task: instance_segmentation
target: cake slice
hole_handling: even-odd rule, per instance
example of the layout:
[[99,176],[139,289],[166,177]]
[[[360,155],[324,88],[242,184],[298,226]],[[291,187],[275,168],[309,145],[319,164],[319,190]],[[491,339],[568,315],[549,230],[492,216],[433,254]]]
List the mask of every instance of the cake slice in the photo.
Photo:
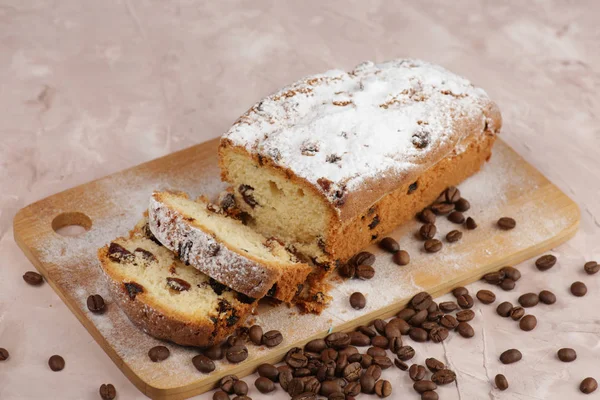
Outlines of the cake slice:
[[253,310],[257,302],[252,298],[227,288],[196,269],[186,265],[153,237],[148,227],[145,219],[137,225],[128,238],[120,237],[98,251],[98,257],[108,282],[112,298],[134,324],[153,337],[182,345],[206,347],[221,342],[241,325]]
[[268,295],[289,303],[302,289],[308,274],[312,271],[312,267],[300,261],[275,238],[263,236],[244,224],[240,220],[233,218],[222,212],[221,208],[210,203],[204,199],[193,201],[185,194],[169,192],[155,192],[151,198],[148,211],[149,227],[156,238],[168,248],[175,252],[183,262],[196,268],[227,287],[253,298],[261,298]]

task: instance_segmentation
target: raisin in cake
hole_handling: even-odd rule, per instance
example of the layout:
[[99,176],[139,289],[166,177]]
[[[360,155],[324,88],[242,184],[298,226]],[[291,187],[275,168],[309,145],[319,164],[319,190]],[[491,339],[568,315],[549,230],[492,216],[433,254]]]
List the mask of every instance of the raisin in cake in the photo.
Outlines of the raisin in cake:
[[152,336],[182,345],[205,347],[222,341],[244,322],[255,306],[257,301],[244,295],[233,291],[192,267],[186,265],[177,259],[174,253],[165,248],[153,237],[144,220],[133,230],[128,238],[118,238],[98,251],[98,256],[107,279],[112,297],[133,323]]
[[251,217],[249,224],[264,235],[278,237],[327,269],[336,263],[344,262],[357,252],[411,218],[420,210],[435,200],[446,187],[456,184],[478,171],[491,154],[491,150],[501,126],[501,116],[497,107],[482,89],[439,66],[416,60],[396,60],[381,64],[363,63],[350,72],[335,70],[305,78],[260,101],[244,114],[221,139],[219,155],[222,178],[233,186],[238,206]]
[[276,239],[265,237],[244,224],[240,220],[230,217],[219,208],[203,199],[192,201],[186,194],[167,192],[155,192],[151,198],[148,211],[149,227],[156,238],[168,248],[176,252],[181,260],[234,290],[254,298],[261,298],[268,295],[289,303],[301,289],[312,267],[301,262],[280,243]]

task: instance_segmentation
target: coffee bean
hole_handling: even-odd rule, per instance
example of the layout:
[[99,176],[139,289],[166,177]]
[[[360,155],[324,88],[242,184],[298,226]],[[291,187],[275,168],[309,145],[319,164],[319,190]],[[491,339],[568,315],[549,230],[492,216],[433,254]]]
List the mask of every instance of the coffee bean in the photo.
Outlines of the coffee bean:
[[385,327],[387,326],[387,322],[381,319],[376,319],[373,323],[374,326],[376,331],[381,335],[385,335]]
[[471,310],[461,310],[463,311],[459,311],[456,315],[456,319],[460,322],[468,322],[474,319],[475,315],[475,312]]
[[35,286],[41,285],[42,284],[44,280],[42,276],[38,273],[33,271],[27,271],[23,276],[23,280],[30,285]]
[[448,329],[454,329],[458,326],[458,322],[454,316],[450,315],[444,315],[440,320],[440,325]]
[[262,343],[266,346],[270,348],[275,347],[282,343],[283,339],[283,338],[282,334],[278,331],[276,330],[272,330],[265,333],[262,338]]
[[598,386],[598,385],[597,381],[593,378],[592,377],[588,377],[583,380],[580,385],[580,391],[585,394],[589,394],[597,390]]
[[476,296],[482,303],[487,304],[491,304],[496,301],[496,297],[494,293],[488,290],[481,290],[477,292]]
[[434,391],[426,391],[421,394],[421,400],[439,400],[439,398],[438,394]]
[[317,397],[315,393],[310,392],[306,392],[294,396],[293,395],[292,400],[317,400]]
[[394,239],[390,237],[385,237],[379,242],[379,246],[383,249],[389,252],[394,253],[398,252],[400,249],[398,242]]
[[378,397],[383,398],[385,398],[391,395],[392,391],[392,386],[390,382],[386,380],[381,380],[377,382],[376,382],[374,390]]
[[517,281],[521,278],[521,274],[519,270],[515,268],[508,266],[506,266],[501,269],[500,268],[500,272],[504,273],[505,277],[510,279],[516,282]]
[[576,360],[577,356],[576,352],[574,349],[570,348],[561,348],[557,353],[557,355],[560,361],[565,362],[571,362],[575,360]]
[[444,203],[436,203],[430,206],[430,207],[434,214],[439,215],[446,215],[453,211],[454,209],[454,204]]
[[357,346],[362,347],[367,346],[371,344],[371,338],[362,333],[357,331],[358,332],[349,332],[348,334],[350,338],[350,344],[354,346]]
[[246,347],[242,345],[237,345],[227,349],[226,353],[226,357],[229,362],[234,363],[239,363],[245,360],[248,356],[248,351]]
[[56,355],[54,355],[49,358],[48,364],[51,370],[57,372],[63,370],[65,366],[65,361],[62,356]]
[[525,314],[525,311],[523,307],[521,307],[517,306],[512,309],[510,315],[511,318],[516,321],[520,320]]
[[102,384],[99,389],[99,394],[102,400],[114,400],[116,397],[117,393],[115,387],[111,384]]
[[343,370],[343,376],[347,381],[352,382],[356,381],[360,378],[362,371],[362,367],[359,362],[355,362],[348,364]]
[[[411,328],[408,322],[402,319],[398,318],[394,318],[389,322],[397,328],[401,335],[407,335]],[[408,320],[413,322],[413,318],[418,319],[422,319],[423,315],[427,316],[428,314],[426,310],[421,310]],[[386,332],[386,337],[390,338],[394,337],[398,337],[395,332],[397,331]]]
[[416,342],[423,342],[427,341],[428,337],[428,332],[421,328],[412,328],[409,332],[409,337]]
[[[248,391],[248,386],[245,381],[239,380],[234,384],[233,389],[234,393],[239,396],[243,396],[247,395]],[[257,379],[262,379],[270,382],[272,386],[273,383],[269,380],[266,378],[261,378],[263,377]]]
[[403,348],[403,342],[401,337],[394,337],[389,340],[389,349],[395,354],[402,346]]
[[279,377],[280,371],[273,365],[267,363],[263,363],[258,367],[257,371],[259,375],[259,376],[267,378],[271,380],[272,381],[277,382]]
[[349,364],[348,360],[348,356],[344,354],[340,354],[337,360],[336,359],[335,375],[339,377],[343,375],[344,370]]
[[531,315],[525,315],[519,322],[519,326],[521,330],[526,331],[530,331],[534,329],[537,325],[537,320],[535,316]]
[[[258,377],[255,382],[255,386],[258,390],[260,392],[264,394],[272,392],[275,388],[273,381],[265,377]],[[246,392],[241,394],[244,394],[243,395],[247,394],[247,384],[246,386]],[[239,381],[236,385],[236,386],[241,383],[244,381]],[[241,393],[238,393],[236,390],[236,395]]]
[[474,303],[474,301],[470,294],[466,294],[458,297],[457,300],[458,305],[463,309],[469,309],[473,307]]
[[227,338],[225,345],[227,347],[231,347],[240,345],[244,345],[245,341],[244,339],[236,334],[233,334]]
[[505,277],[505,276],[504,272],[500,271],[494,271],[496,272],[491,272],[484,275],[483,278],[487,283],[491,284],[496,285],[500,284]]
[[463,238],[463,233],[457,230],[451,230],[446,236],[446,240],[451,243],[453,243],[458,241]]
[[409,371],[409,377],[414,381],[419,381],[425,378],[426,372],[425,367],[421,366],[423,365],[414,364],[412,365],[411,365],[408,371]]
[[424,329],[425,331],[430,332],[432,329],[440,327],[438,326],[440,325],[436,322],[432,321],[426,321],[421,324],[420,328]]
[[376,357],[380,356],[381,357],[386,356],[387,352],[383,349],[378,347],[371,347],[367,350],[367,354],[371,356],[372,357]]
[[360,265],[356,267],[356,271],[355,275],[358,279],[365,280],[369,280],[373,278],[375,274],[375,271],[373,267],[368,265]]
[[582,282],[577,281],[572,284],[570,289],[572,294],[577,297],[582,297],[586,295],[587,293],[587,289],[586,285]]
[[233,394],[233,388],[234,384],[240,379],[237,376],[233,375],[226,375],[219,381],[219,385],[220,389],[228,394]]
[[425,310],[430,306],[433,301],[431,295],[426,292],[420,292],[411,299],[410,303],[409,303],[412,308],[417,311]]
[[9,352],[4,348],[0,348],[0,361],[4,361],[8,359],[9,357]]
[[469,322],[460,322],[457,327],[456,329],[457,331],[462,337],[467,338],[472,338],[474,335],[474,331],[470,324],[467,323]]
[[600,264],[594,261],[590,261],[585,264],[584,267],[585,272],[590,275],[595,274],[599,271],[600,271]]
[[427,310],[429,313],[439,311],[439,307],[437,303],[433,301],[432,302],[428,308],[427,309]]
[[350,338],[347,333],[341,332],[335,332],[328,335],[325,339],[326,342],[329,347],[335,349],[341,349],[347,347],[350,343]]
[[262,345],[263,329],[258,325],[254,325],[248,330],[249,337],[252,343],[258,346]]
[[382,348],[383,349],[387,349],[389,344],[389,339],[383,336],[377,336],[371,339],[371,344],[376,347]]
[[468,289],[464,287],[457,287],[453,289],[452,293],[454,296],[456,298],[460,297],[460,296],[469,294]]
[[427,318],[428,314],[427,310],[422,310],[418,312],[407,322],[411,325],[415,327],[419,327]]
[[305,368],[308,363],[308,358],[304,354],[301,348],[296,347],[289,350],[286,354],[284,360],[291,368],[295,369],[300,368]]
[[509,386],[508,382],[505,376],[501,374],[497,374],[495,377],[495,383],[497,388],[502,391],[506,390]]
[[368,394],[372,394],[374,391],[376,380],[370,375],[365,374],[361,376],[360,381],[361,389],[362,393]]
[[402,361],[407,361],[411,359],[415,356],[415,350],[410,346],[404,346],[400,348],[396,354],[398,358]]
[[349,262],[355,266],[363,265],[372,266],[374,263],[376,259],[375,255],[371,253],[366,251],[362,251],[354,256]]
[[167,347],[163,346],[155,346],[149,350],[148,355],[151,361],[154,362],[158,362],[166,360],[170,355],[170,351]]
[[364,295],[362,293],[358,292],[354,292],[350,297],[349,301],[352,308],[356,309],[354,310],[359,310],[363,309],[366,305],[366,299]]
[[426,361],[426,365],[429,370],[434,373],[439,371],[445,369],[445,364],[442,362],[434,358],[427,358]]
[[511,364],[520,361],[522,358],[522,354],[519,350],[515,349],[510,349],[503,352],[500,356],[500,361],[504,364]]
[[104,313],[105,309],[105,304],[104,300],[101,295],[96,294],[92,295],[87,298],[87,306],[90,311],[97,314],[101,314]]
[[449,203],[454,203],[458,202],[461,198],[461,194],[459,189],[453,186],[449,186],[444,192],[445,201]]
[[430,239],[425,242],[424,247],[425,251],[429,253],[435,253],[441,250],[443,245],[442,246],[442,242],[437,239]]
[[319,353],[327,348],[327,345],[324,339],[314,339],[306,344],[305,347],[305,351],[314,352]]
[[194,357],[193,356],[192,362],[195,368],[199,371],[206,374],[211,372],[215,370],[215,365],[213,361],[204,355],[198,355]]
[[252,398],[246,395],[241,395],[243,396],[234,396],[232,400],[252,400]]
[[455,208],[457,211],[464,212],[469,210],[470,209],[470,205],[469,201],[463,198],[457,199],[459,200],[455,202]]
[[513,305],[509,302],[503,302],[498,305],[498,306],[496,310],[497,314],[501,316],[502,317],[509,317],[511,312],[513,308]]
[[444,385],[452,383],[456,380],[456,374],[452,371],[448,369],[442,369],[438,371],[437,371],[432,375],[431,379],[435,384],[440,385]]
[[359,326],[357,330],[367,336],[371,338],[376,336],[377,334],[373,328],[366,326]]
[[473,230],[477,228],[478,226],[475,220],[471,217],[467,217],[465,225],[468,230]]
[[224,355],[224,351],[222,346],[217,344],[212,346],[208,348],[204,351],[204,355],[211,359],[212,360],[219,360],[223,359]]
[[[294,378],[289,381],[287,391],[292,397],[305,392],[305,387],[304,380],[300,378]],[[321,392],[323,389],[323,384],[321,387]],[[333,386],[333,383],[329,384]],[[327,395],[329,394],[328,392]]]
[[404,250],[401,250],[393,254],[393,260],[396,264],[401,266],[408,265],[410,262],[410,256],[408,252]]
[[527,293],[522,295],[518,298],[518,300],[519,304],[523,307],[528,308],[536,306],[539,302],[539,298],[537,294],[533,293]]
[[427,208],[423,210],[418,214],[418,218],[421,222],[435,224],[436,220],[436,216],[431,209]]
[[507,217],[503,217],[498,220],[497,224],[500,229],[505,230],[511,230],[515,228],[516,226],[516,222],[514,219]]
[[439,322],[439,321],[444,314],[444,312],[440,311],[435,311],[433,312],[429,312],[427,316],[427,320],[430,321],[435,322]]
[[458,224],[462,224],[465,222],[465,218],[462,212],[456,211],[452,211],[448,216],[448,220],[454,223]]
[[549,305],[554,304],[556,301],[556,296],[551,292],[547,290],[542,290],[539,294],[539,298],[542,303]]
[[422,380],[414,383],[413,386],[414,390],[421,394],[428,391],[433,391],[437,389],[437,385],[432,381],[428,380]]
[[538,270],[543,271],[549,270],[551,268],[556,264],[557,258],[553,255],[548,254],[541,257],[536,260],[535,264]]
[[348,346],[339,350],[339,355],[345,355],[349,357],[354,354],[360,353],[356,347],[349,345]]
[[353,278],[355,275],[356,270],[356,266],[352,264],[348,263],[344,264],[338,268],[338,271],[339,275],[345,278]]
[[425,240],[433,239],[437,233],[437,229],[435,225],[430,223],[426,224],[425,224],[421,227],[419,232],[422,239]]
[[294,378],[292,373],[289,369],[285,371],[280,371],[278,378],[278,382],[284,391],[289,392],[288,388],[290,383]]
[[222,390],[218,390],[214,392],[212,399],[215,400],[229,400],[229,395],[223,391]]
[[333,392],[335,393],[331,393],[328,397],[328,400],[345,400],[345,394],[342,392]]
[[330,348],[323,350],[321,353],[321,359],[323,362],[332,361],[336,361],[338,357],[338,353],[335,349],[331,348]]
[[395,366],[401,370],[404,371],[408,370],[408,368],[409,368],[407,364],[399,359],[395,359],[394,362]]
[[440,343],[447,339],[449,335],[447,328],[438,326],[430,330],[429,335],[430,340],[435,343]]
[[439,304],[439,309],[445,313],[447,313],[455,311],[458,307],[458,306],[455,302],[451,301],[447,301]]
[[361,390],[361,386],[359,382],[355,381],[350,381],[344,388],[344,394],[346,394],[346,396],[357,396],[360,394]]
[[515,288],[516,284],[513,280],[509,278],[504,278],[506,279],[503,279],[499,286],[504,290],[507,291],[513,290]]

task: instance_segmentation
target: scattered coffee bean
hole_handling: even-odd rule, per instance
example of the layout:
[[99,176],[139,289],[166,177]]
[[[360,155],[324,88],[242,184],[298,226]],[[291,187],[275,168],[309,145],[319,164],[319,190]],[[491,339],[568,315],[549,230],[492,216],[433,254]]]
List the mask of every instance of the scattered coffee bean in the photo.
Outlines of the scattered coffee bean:
[[448,369],[441,369],[441,370],[434,372],[431,379],[436,385],[444,385],[452,383],[456,380],[456,374],[452,371]]
[[448,216],[448,220],[454,223],[458,224],[462,224],[465,222],[465,218],[462,212],[456,211],[452,211]]
[[565,362],[571,362],[575,360],[576,360],[577,356],[576,352],[574,349],[570,348],[561,348],[557,353],[557,355],[560,361]]
[[358,279],[365,280],[369,280],[373,278],[375,274],[375,270],[372,266],[366,265],[363,264],[356,267],[356,271],[355,275]]
[[361,387],[359,382],[355,381],[350,381],[344,388],[344,394],[347,396],[346,399],[350,396],[354,397],[359,395],[361,391]]
[[502,281],[499,285],[503,290],[508,291],[512,290],[515,288],[516,284],[513,280],[509,278],[506,278],[502,280]]
[[327,345],[324,339],[314,339],[306,344],[305,347],[305,351],[319,353],[326,349]]
[[[244,396],[247,395],[249,389],[247,383],[241,380],[236,381],[233,386],[233,391],[236,395],[240,396]],[[272,382],[266,378],[257,378],[259,379],[263,379],[269,381],[272,385]]]
[[505,278],[508,278],[516,282],[517,281],[521,278],[521,274],[519,270],[513,267],[507,266],[506,266],[501,269],[500,268],[500,272],[504,273]]
[[520,320],[519,325],[520,329],[524,331],[530,331],[534,329],[537,325],[537,320],[535,316],[531,315],[526,315]]
[[350,297],[350,299],[349,299],[351,307],[355,309],[355,310],[359,310],[363,309],[366,305],[366,299],[364,295],[362,293],[358,292],[354,292]]
[[[389,340],[387,337],[381,336],[377,336],[371,339],[371,344],[376,347],[382,348],[383,349],[387,349],[389,344]],[[390,324],[387,325],[390,326]]]
[[549,270],[550,269],[556,264],[557,260],[557,258],[553,255],[550,254],[542,256],[536,260],[535,264],[538,270],[543,271]]
[[409,318],[408,324],[413,325],[411,326],[417,327],[421,326],[422,323],[426,321],[428,314],[427,310],[422,310],[418,312],[410,319]]
[[469,210],[470,209],[470,205],[469,201],[463,198],[461,198],[456,201],[455,204],[455,209],[460,212],[465,212]]
[[407,364],[399,359],[395,359],[394,362],[395,366],[401,370],[404,371],[408,370],[408,368],[409,368]]
[[483,278],[487,283],[491,284],[496,285],[500,284],[505,277],[505,276],[504,272],[500,271],[494,271],[496,272],[491,272],[484,275]]
[[346,347],[350,345],[350,338],[347,333],[341,332],[335,332],[328,335],[325,339],[326,342],[329,347],[338,350]]
[[212,360],[222,360],[225,354],[224,353],[223,346],[217,344],[208,348],[204,351],[204,355],[211,359]]
[[396,315],[397,317],[398,318],[407,321],[411,318],[416,314],[416,311],[410,308],[406,308],[402,310]]
[[34,286],[38,286],[42,284],[44,280],[42,276],[38,273],[33,271],[27,271],[23,276],[23,280],[30,285]]
[[421,394],[428,391],[433,391],[437,389],[437,386],[433,381],[429,380],[422,380],[414,383],[413,386],[414,390]]
[[426,391],[421,394],[421,400],[439,400],[439,398],[438,394],[434,391]]
[[272,330],[265,333],[262,338],[262,343],[268,347],[271,348],[271,347],[275,347],[282,343],[283,339],[283,338],[282,334],[278,331],[276,330]]
[[547,290],[542,290],[539,294],[539,298],[542,303],[549,305],[554,304],[556,301],[556,296],[551,292]]
[[116,397],[117,393],[115,387],[111,384],[102,384],[99,389],[99,394],[102,400],[114,400]]
[[383,398],[385,398],[391,395],[392,391],[392,386],[390,382],[386,380],[378,380],[375,385],[374,390],[378,397]]
[[345,278],[351,278],[355,277],[356,267],[356,266],[350,263],[346,263],[339,267],[338,270],[339,275]]
[[424,247],[425,251],[429,253],[435,253],[441,250],[443,245],[442,246],[442,242],[437,239],[430,239],[425,242]]
[[445,369],[445,364],[442,362],[434,358],[427,358],[426,361],[426,365],[429,370],[434,373],[439,371]]
[[427,341],[428,337],[428,332],[421,328],[412,328],[409,332],[409,334],[410,338],[416,342],[423,342]]
[[[291,379],[288,385],[287,391],[291,396],[295,396],[302,393],[306,392],[305,389],[304,379],[297,377],[292,379]],[[328,385],[331,386],[337,386],[337,384],[333,382],[332,382]],[[327,395],[331,393],[329,392],[325,393],[327,394],[322,393],[322,394]],[[323,387],[322,385],[320,391],[323,392]]]
[[354,362],[349,364],[343,369],[343,370],[342,374],[344,378],[345,379],[350,382],[353,382],[358,381],[361,375],[362,371],[362,367],[359,362]]
[[104,313],[105,309],[105,304],[104,300],[101,295],[96,294],[92,295],[87,298],[87,306],[90,311],[97,314],[101,314]]
[[65,361],[62,356],[56,355],[54,355],[49,358],[48,364],[51,370],[56,372],[59,371],[63,370],[65,366]]
[[244,339],[236,334],[233,334],[227,338],[225,345],[228,347],[232,347],[238,345],[244,345],[245,341]]
[[0,361],[4,361],[8,359],[9,357],[9,352],[4,348],[0,348]]
[[466,294],[458,297],[457,300],[458,305],[463,309],[469,309],[473,307],[474,303],[474,301],[470,294]]
[[[255,386],[258,390],[260,392],[264,394],[272,392],[275,388],[273,381],[265,377],[258,377],[255,382]],[[246,393],[243,393],[243,395],[247,394],[247,385],[246,387]],[[244,381],[239,381],[238,384],[242,382]]]
[[258,325],[254,325],[248,330],[249,337],[252,343],[258,346],[262,345],[263,329]]
[[461,310],[463,311],[459,311],[456,315],[456,319],[460,322],[468,322],[474,319],[475,315],[475,312],[471,310]]
[[366,394],[372,394],[374,391],[376,381],[371,375],[363,374],[360,379],[361,391]]
[[458,241],[463,238],[463,233],[457,230],[451,230],[446,236],[446,240],[451,243],[453,243]]
[[292,400],[317,400],[317,397],[315,393],[310,392],[306,392],[293,396],[292,395]]
[[431,296],[431,295],[426,292],[420,292],[412,298],[410,302],[410,306],[415,310],[418,311],[425,310],[432,304],[433,300]]
[[358,331],[371,338],[376,336],[377,334],[377,332],[371,328],[366,326],[360,326],[358,329]]
[[427,208],[422,211],[422,212],[418,214],[418,218],[421,222],[426,223],[435,224],[436,220],[436,216],[431,209]]
[[380,366],[376,365],[371,365],[366,369],[364,373],[373,377],[376,381],[381,377],[382,373],[382,369]]
[[272,381],[277,382],[279,377],[280,371],[273,365],[267,363],[263,363],[258,367],[257,371],[259,375],[259,376],[267,378],[271,380]]
[[511,364],[520,361],[522,358],[522,354],[519,350],[515,349],[510,349],[503,352],[500,356],[500,361],[504,364]]
[[433,239],[437,233],[437,229],[435,225],[431,223],[427,223],[429,224],[425,224],[421,227],[419,232],[422,239],[425,240]]
[[149,350],[148,355],[151,361],[154,362],[160,362],[165,360],[170,356],[170,352],[168,348],[164,346],[155,346]]
[[199,371],[203,373],[209,373],[215,370],[215,365],[213,361],[204,355],[196,355],[192,360],[192,362],[195,368]]
[[401,266],[408,265],[410,262],[410,256],[408,252],[404,250],[401,250],[393,254],[393,260],[396,264]]
[[497,224],[500,229],[505,230],[511,230],[515,228],[516,226],[516,222],[514,219],[507,217],[503,217],[498,220]]
[[289,392],[289,385],[294,378],[292,373],[290,369],[285,371],[280,371],[278,378],[278,382],[284,391]]
[[473,329],[471,325],[467,322],[460,322],[457,327],[456,329],[457,331],[462,337],[467,338],[472,338],[475,334]]
[[394,354],[403,346],[403,342],[401,337],[394,337],[389,340],[389,348]]
[[226,375],[219,381],[219,385],[220,389],[228,394],[233,394],[233,388],[234,384],[240,379],[237,376],[233,375]]
[[385,370],[391,367],[393,363],[391,359],[389,357],[385,356],[377,356],[373,357],[373,364],[378,366]]
[[518,300],[519,304],[523,307],[528,308],[536,306],[539,302],[539,297],[537,294],[533,293],[527,293],[522,295],[518,298]]
[[509,386],[508,382],[506,378],[503,374],[497,374],[495,377],[495,383],[497,388],[502,391],[506,390]]
[[468,289],[464,287],[458,287],[453,289],[452,293],[456,299],[457,298],[460,297],[460,296],[469,294]]
[[423,322],[420,327],[428,332],[429,332],[434,329],[440,327],[438,323],[434,321],[432,321],[426,320],[428,321]]
[[477,292],[476,296],[482,303],[487,304],[491,304],[496,301],[496,297],[494,293],[488,290],[481,290]]
[[410,346],[404,346],[400,348],[396,354],[398,358],[402,361],[407,361],[411,359],[415,356],[415,350]]
[[597,390],[598,386],[598,385],[597,381],[593,378],[592,377],[588,377],[583,380],[580,385],[580,391],[585,394],[588,394],[592,393]]
[[475,220],[471,217],[467,217],[465,225],[468,230],[473,230],[477,228],[478,226]]
[[214,392],[212,399],[215,400],[229,400],[229,395],[223,391],[222,390],[218,390]]
[[429,338],[432,342],[436,343],[440,343],[447,339],[449,335],[447,328],[439,326],[437,326],[430,330],[429,334]]
[[586,285],[582,282],[578,281],[572,284],[570,289],[572,294],[577,297],[582,297],[586,295],[587,293],[587,289]]
[[252,398],[246,395],[242,395],[244,396],[234,396],[232,400],[252,400]]
[[436,203],[430,206],[431,210],[437,215],[446,215],[453,211],[454,209],[454,204],[444,203]]
[[513,308],[513,305],[509,302],[501,302],[503,303],[499,304],[496,310],[497,314],[501,316],[502,317],[509,317]]
[[355,266],[363,265],[372,266],[374,263],[376,259],[375,255],[371,253],[366,251],[362,251],[354,256],[349,262],[350,263],[351,263]]
[[457,306],[456,302],[451,301],[447,301],[439,304],[439,308],[442,312],[447,313],[455,311],[457,308],[458,310],[458,304]]
[[[226,357],[229,362],[234,363],[239,363],[245,360],[248,356],[248,351],[246,347],[242,345],[237,345],[230,348],[226,350]],[[213,365],[214,367],[214,362]]]
[[412,364],[408,370],[410,379],[414,381],[418,381],[423,380],[426,374],[426,368],[421,365],[416,364]]
[[290,349],[285,356],[284,360],[291,368],[296,369],[302,368],[306,367],[308,363],[308,360],[301,348],[295,347]]
[[590,275],[595,274],[599,271],[600,271],[600,264],[594,261],[590,261],[585,264],[584,267],[585,272]]
[[525,311],[523,307],[517,306],[512,309],[510,315],[511,318],[516,321],[520,320],[525,314]]
[[394,253],[398,252],[400,249],[398,242],[394,239],[390,237],[385,237],[379,242],[379,246],[383,249],[389,252]]
[[448,203],[454,203],[458,202],[461,198],[461,194],[459,189],[454,186],[450,186],[442,193],[441,197],[443,197],[443,201],[447,202]]
[[371,344],[371,338],[370,338],[366,335],[358,331],[354,332],[347,333],[350,337],[350,344],[354,346],[362,347],[367,346]]
[[345,400],[346,398],[345,394],[342,392],[333,392],[335,393],[331,393],[328,397],[328,400]]
[[448,329],[455,329],[458,325],[459,323],[455,317],[451,315],[444,315],[440,320],[440,325]]

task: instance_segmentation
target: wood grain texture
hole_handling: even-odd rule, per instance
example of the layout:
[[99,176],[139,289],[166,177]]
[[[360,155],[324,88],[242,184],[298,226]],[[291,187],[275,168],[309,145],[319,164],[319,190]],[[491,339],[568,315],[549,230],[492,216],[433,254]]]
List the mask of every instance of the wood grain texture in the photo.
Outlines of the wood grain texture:
[[[103,282],[95,257],[96,247],[124,233],[128,224],[138,218],[145,203],[137,199],[147,198],[152,190],[162,188],[166,182],[177,189],[205,191],[214,196],[221,187],[218,181],[216,162],[217,140],[212,140],[101,179],[68,190],[37,202],[19,211],[14,220],[14,236],[18,245],[89,332],[126,376],[144,393],[154,399],[184,399],[211,389],[222,376],[229,374],[244,376],[253,372],[258,364],[279,361],[288,349],[325,334],[329,328],[338,331],[350,330],[378,318],[390,317],[399,311],[416,292],[425,290],[436,296],[449,292],[454,287],[475,281],[485,273],[505,265],[513,265],[547,250],[571,238],[577,230],[580,214],[576,204],[500,140],[494,149],[492,161],[482,172],[464,183],[470,189],[481,187],[488,193],[502,184],[502,193],[488,202],[477,217],[481,225],[476,234],[466,233],[462,241],[454,245],[447,245],[440,254],[426,255],[413,248],[411,267],[399,270],[390,263],[378,249],[370,249],[378,255],[377,274],[370,287],[361,288],[368,294],[371,289],[397,287],[396,294],[373,302],[362,312],[348,311],[346,293],[359,284],[351,281],[339,282],[333,291],[336,298],[330,308],[321,316],[295,314],[293,310],[263,306],[256,320],[267,329],[281,329],[287,339],[276,349],[251,348],[248,361],[238,365],[219,362],[217,370],[209,375],[203,375],[194,370],[190,361],[195,351],[171,346],[173,354],[172,364],[150,364],[145,354],[155,341],[132,326],[116,306],[109,306],[108,312],[102,316],[91,315],[84,305],[88,294],[102,292]],[[519,224],[515,231],[498,233],[489,214],[492,210],[494,216],[515,216]],[[61,238],[52,230],[71,223],[80,223],[89,230],[78,238]],[[391,235],[400,239],[405,247],[416,225],[410,222]],[[538,216],[552,214],[554,223],[545,226]],[[295,325],[285,322],[291,315],[298,321]],[[307,328],[300,332],[294,326],[301,324]],[[414,284],[407,289],[402,289],[406,281]],[[449,262],[452,254],[460,259]],[[454,263],[458,266],[454,268],[443,268]],[[64,246],[59,252],[55,246]]]

